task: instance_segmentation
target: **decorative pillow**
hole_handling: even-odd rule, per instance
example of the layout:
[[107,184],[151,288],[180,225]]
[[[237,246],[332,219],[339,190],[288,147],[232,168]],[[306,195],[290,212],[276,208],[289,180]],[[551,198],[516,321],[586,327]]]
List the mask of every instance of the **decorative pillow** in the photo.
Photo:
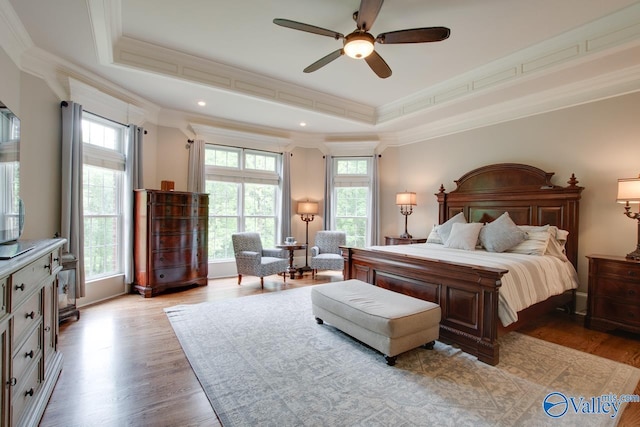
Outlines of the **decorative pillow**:
[[525,239],[525,232],[519,229],[506,211],[499,217],[490,223],[485,225],[480,232],[479,238],[482,245],[488,252],[502,252],[524,241]]
[[[528,228],[532,231],[527,231],[525,241],[505,251],[505,252],[531,255],[537,255],[541,256],[545,254],[549,241],[551,236],[547,226],[542,227]],[[518,226],[522,228],[526,226]]]
[[439,225],[434,225],[427,239],[427,243],[439,244],[443,244],[443,242],[438,232]]
[[452,226],[451,232],[444,246],[450,248],[469,250],[475,250],[479,234],[483,226],[483,223],[454,223]]
[[452,228],[455,223],[467,223],[466,219],[462,211],[448,220],[444,223],[438,226],[437,232],[439,235],[443,243],[447,244],[446,243],[449,237]]

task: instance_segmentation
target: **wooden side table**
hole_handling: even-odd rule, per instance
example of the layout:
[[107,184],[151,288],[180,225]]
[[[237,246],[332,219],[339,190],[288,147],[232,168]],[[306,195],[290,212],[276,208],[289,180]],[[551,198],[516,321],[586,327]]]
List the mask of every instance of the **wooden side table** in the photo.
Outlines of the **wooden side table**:
[[385,236],[385,245],[400,245],[407,244],[426,243],[427,239],[426,237],[422,238],[404,238],[397,236]]
[[589,255],[589,268],[587,314],[585,318],[585,327],[602,330],[621,329],[640,334],[640,261],[630,260],[620,256],[600,255]]
[[299,270],[294,267],[293,263],[294,259],[294,250],[306,249],[306,244],[287,244],[285,243],[283,244],[276,245],[277,248],[285,249],[289,251],[289,266],[286,271],[286,274],[289,274],[291,279],[295,279],[295,273]]

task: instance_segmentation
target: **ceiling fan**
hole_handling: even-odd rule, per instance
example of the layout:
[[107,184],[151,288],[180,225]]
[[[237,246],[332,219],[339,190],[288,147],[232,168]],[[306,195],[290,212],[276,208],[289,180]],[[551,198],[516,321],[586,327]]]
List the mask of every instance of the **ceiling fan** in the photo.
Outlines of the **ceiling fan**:
[[374,43],[389,44],[435,42],[447,39],[450,34],[450,29],[445,27],[432,27],[400,30],[382,33],[374,37],[369,32],[383,4],[383,0],[361,0],[359,10],[353,13],[353,18],[357,25],[356,30],[345,36],[338,32],[307,24],[285,19],[273,19],[274,24],[293,29],[335,38],[336,40],[343,39],[343,47],[334,51],[310,65],[303,70],[306,73],[311,73],[328,64],[344,54],[356,59],[364,59],[373,71],[381,78],[388,78],[392,73],[390,67],[374,49]]

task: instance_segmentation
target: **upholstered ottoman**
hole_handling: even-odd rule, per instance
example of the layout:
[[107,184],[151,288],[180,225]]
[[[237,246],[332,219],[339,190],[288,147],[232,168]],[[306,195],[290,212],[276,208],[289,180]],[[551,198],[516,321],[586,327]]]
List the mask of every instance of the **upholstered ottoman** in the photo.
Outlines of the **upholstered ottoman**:
[[359,280],[352,280],[343,281],[314,286],[311,291],[312,310],[317,322],[321,324],[325,321],[358,340],[383,353],[388,365],[394,366],[398,354],[426,344],[426,348],[433,348],[434,340],[439,338],[439,323],[441,319],[441,310],[439,305],[375,286]]

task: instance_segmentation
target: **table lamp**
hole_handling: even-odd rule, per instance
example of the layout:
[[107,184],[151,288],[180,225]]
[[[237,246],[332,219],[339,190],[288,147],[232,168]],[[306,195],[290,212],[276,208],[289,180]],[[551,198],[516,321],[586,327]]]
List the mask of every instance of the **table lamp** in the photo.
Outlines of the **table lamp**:
[[297,203],[297,213],[300,214],[301,219],[306,223],[306,237],[305,244],[306,242],[305,255],[305,266],[300,268],[300,272],[311,271],[311,269],[308,264],[308,255],[309,241],[308,234],[309,222],[313,221],[316,214],[318,214],[318,210],[319,206],[317,202],[312,202],[308,201]]
[[408,192],[406,191],[404,192],[397,193],[396,198],[396,205],[400,206],[400,210],[401,214],[405,216],[405,229],[404,233],[399,236],[402,238],[412,238],[412,236],[408,233],[407,229],[407,225],[408,215],[411,215],[413,211],[413,206],[417,206],[416,199],[416,192]]
[[634,251],[625,256],[629,259],[640,260],[640,212],[630,212],[630,204],[640,204],[640,177],[636,178],[627,178],[618,180],[618,188],[617,203],[625,203],[625,215],[630,218],[637,220],[638,224],[637,245]]

